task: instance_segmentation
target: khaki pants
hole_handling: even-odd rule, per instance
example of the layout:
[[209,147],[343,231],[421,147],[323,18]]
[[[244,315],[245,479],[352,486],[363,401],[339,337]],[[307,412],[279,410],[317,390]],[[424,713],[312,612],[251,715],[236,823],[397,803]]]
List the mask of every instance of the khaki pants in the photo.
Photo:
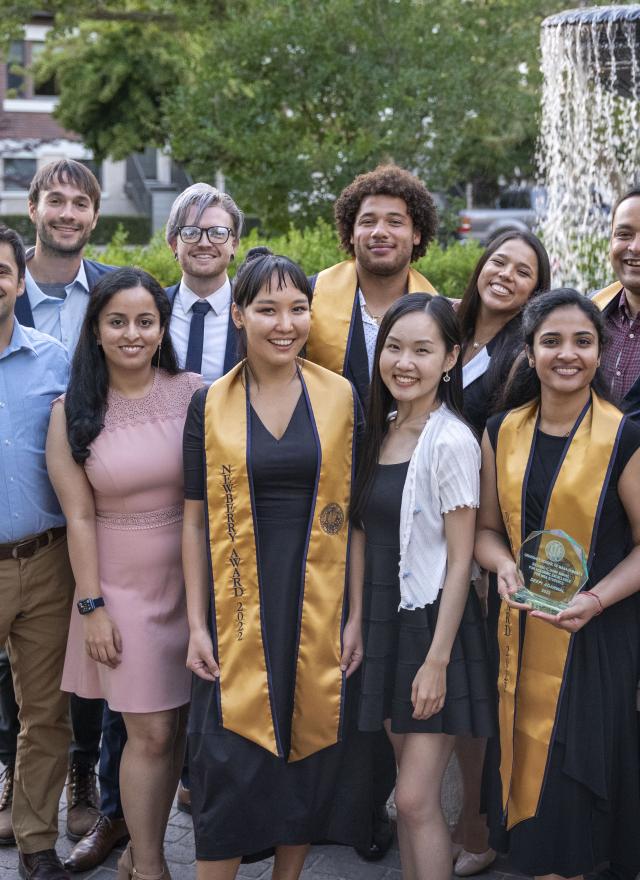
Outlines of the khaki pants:
[[74,587],[74,582],[68,555],[66,538],[62,537],[37,552],[30,559],[0,560],[0,645],[6,641],[19,711],[20,731],[18,739],[12,818],[13,829],[19,849],[26,854],[55,847],[58,831],[57,817],[59,801],[65,781],[71,732],[68,713],[69,695],[60,691],[60,687]]

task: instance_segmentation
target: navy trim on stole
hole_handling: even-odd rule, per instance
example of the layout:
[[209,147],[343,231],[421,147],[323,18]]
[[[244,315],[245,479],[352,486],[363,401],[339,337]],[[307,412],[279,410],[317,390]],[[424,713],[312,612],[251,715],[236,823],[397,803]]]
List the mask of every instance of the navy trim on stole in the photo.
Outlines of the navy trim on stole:
[[[228,321],[224,360],[223,363],[223,375],[233,368],[241,359],[239,352],[239,333],[232,319],[232,311],[230,307]],[[164,289],[172,306],[180,286],[180,282]]]
[[[348,379],[354,387],[363,410],[366,412],[369,394],[370,380],[368,358],[361,312],[356,288],[354,292],[354,304],[345,360],[344,377]],[[309,277],[311,288],[315,290],[318,273]]]

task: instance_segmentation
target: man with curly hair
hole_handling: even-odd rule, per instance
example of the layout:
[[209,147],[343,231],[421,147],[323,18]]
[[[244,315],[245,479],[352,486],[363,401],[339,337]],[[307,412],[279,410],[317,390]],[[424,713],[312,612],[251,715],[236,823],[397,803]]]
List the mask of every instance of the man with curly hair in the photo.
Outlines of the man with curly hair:
[[[379,324],[386,311],[396,299],[408,292],[436,292],[430,282],[410,266],[423,255],[436,233],[438,221],[435,204],[430,194],[418,178],[395,165],[380,165],[373,171],[360,175],[342,191],[334,207],[340,243],[350,258],[310,278],[314,290],[311,331],[306,349],[307,358],[348,378],[354,386],[362,403],[367,400]],[[396,764],[388,738],[383,731],[362,741],[356,730],[352,738],[353,756],[372,783],[372,824],[369,846],[356,850],[366,860],[377,860],[383,857],[392,843],[393,835],[386,808],[386,802],[395,784]]]
[[389,306],[399,297],[408,292],[436,292],[430,282],[409,265],[423,255],[436,233],[438,221],[435,204],[429,192],[417,177],[395,165],[380,165],[373,171],[360,175],[342,191],[335,205],[335,215],[341,246],[351,258],[321,272],[311,279],[314,290],[311,332],[307,346],[307,358],[347,377],[354,385],[362,402],[366,402],[379,323]]

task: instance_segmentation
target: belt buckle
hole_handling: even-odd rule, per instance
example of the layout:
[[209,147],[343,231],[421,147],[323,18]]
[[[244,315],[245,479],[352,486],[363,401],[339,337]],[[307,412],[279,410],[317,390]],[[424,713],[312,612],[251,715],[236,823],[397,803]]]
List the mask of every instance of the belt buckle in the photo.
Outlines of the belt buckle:
[[[38,536],[33,538],[19,543],[14,546],[11,552],[11,556],[16,560],[29,558],[34,555],[38,548]],[[31,553],[22,554],[21,552],[23,548],[28,547],[33,544],[33,549]]]

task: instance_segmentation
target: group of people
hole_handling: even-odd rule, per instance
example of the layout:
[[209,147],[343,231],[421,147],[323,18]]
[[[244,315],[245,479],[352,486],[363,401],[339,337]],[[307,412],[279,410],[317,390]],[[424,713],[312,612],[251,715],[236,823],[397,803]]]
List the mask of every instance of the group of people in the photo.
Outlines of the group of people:
[[[234,880],[241,861],[272,855],[275,880],[298,880],[311,843],[326,840],[353,846],[367,859],[383,856],[391,838],[385,804],[394,787],[400,855],[405,880],[439,880],[478,873],[503,851],[523,874],[572,878],[605,869],[626,880],[639,871],[640,763],[636,693],[639,676],[640,585],[640,352],[640,189],[623,195],[613,212],[610,256],[617,281],[591,297],[566,288],[551,290],[549,256],[533,233],[509,231],[488,244],[458,302],[443,297],[410,265],[425,253],[438,228],[434,201],[418,178],[390,164],[358,176],[335,201],[337,232],[348,259],[309,278],[290,258],[254,247],[229,281],[244,218],[230,196],[200,182],[179,195],[168,218],[166,240],[182,270],[181,282],[165,290],[145,270],[104,266],[82,257],[101,205],[99,184],[83,165],[64,159],[39,169],[28,195],[37,244],[27,254],[17,233],[0,226],[0,642],[7,646],[0,672],[0,758],[6,769],[0,808],[0,844],[18,843],[21,876],[30,880],[62,880],[101,863],[117,844],[129,841],[118,862],[118,880],[170,880],[162,844],[174,796],[193,815],[198,880]],[[565,531],[585,549],[589,578],[565,610],[553,615],[521,602],[520,548],[532,533]],[[440,805],[443,775],[454,750],[462,772],[464,800],[456,827],[450,831]],[[63,866],[55,851],[58,803],[67,779],[67,834],[78,843]],[[99,760],[100,800],[93,778]]]

